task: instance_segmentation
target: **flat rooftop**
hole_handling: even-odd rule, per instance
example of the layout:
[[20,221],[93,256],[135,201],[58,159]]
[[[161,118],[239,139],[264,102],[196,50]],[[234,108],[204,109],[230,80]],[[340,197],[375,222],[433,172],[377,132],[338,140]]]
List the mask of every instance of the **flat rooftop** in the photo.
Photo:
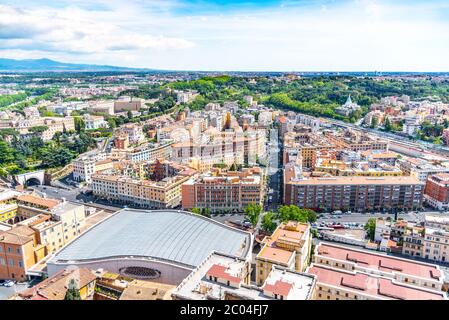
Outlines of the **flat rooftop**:
[[282,246],[277,246],[277,241],[287,243],[292,246],[296,246],[301,247],[306,239],[305,236],[306,232],[309,228],[308,224],[289,222],[280,225],[271,236],[264,238],[265,245],[258,254],[257,257],[258,258],[275,262],[286,265],[290,262],[294,253],[293,249],[289,250]]
[[204,217],[194,215],[188,212],[175,210],[146,210],[122,209],[107,219],[101,222],[72,242],[60,251],[51,259],[51,263],[63,263],[108,258],[129,256],[140,257],[149,257],[181,265],[186,267],[193,268],[200,264],[211,252],[215,251],[240,257],[246,257],[250,251],[252,239],[250,233],[233,228]]
[[[235,257],[223,255],[218,253],[213,253],[178,286],[173,292],[177,297],[196,300],[223,299],[229,295],[243,299],[258,300],[269,300],[274,298],[267,294],[271,292],[284,295],[290,300],[305,300],[310,299],[312,290],[315,284],[315,278],[311,275],[296,272],[279,268],[273,268],[263,286],[259,287],[252,285],[245,284],[242,278],[242,272],[246,267],[246,262]],[[234,282],[234,286],[232,286],[210,280],[207,276],[212,274],[220,278],[225,278],[231,282]],[[214,270],[221,266],[223,270]]]
[[346,290],[350,290],[359,294],[368,295],[382,299],[416,300],[444,300],[445,296],[443,292],[439,293],[430,291],[417,287],[413,287],[398,283],[390,279],[382,278],[359,272],[354,273],[338,269],[329,268],[312,264],[312,266],[308,268],[308,273],[317,276],[317,284],[323,283],[321,284],[330,285],[336,287],[340,287]]
[[325,243],[320,243],[317,248],[317,255],[338,260],[355,263],[357,266],[369,269],[392,273],[396,272],[433,280],[438,280],[442,275],[438,268],[434,265],[414,261],[361,250],[352,249],[348,247],[333,245]]
[[337,177],[315,178],[311,178],[300,180],[290,181],[289,183],[297,185],[366,185],[370,186],[375,185],[424,185],[425,183],[413,176],[395,176],[375,177],[353,176],[335,176]]

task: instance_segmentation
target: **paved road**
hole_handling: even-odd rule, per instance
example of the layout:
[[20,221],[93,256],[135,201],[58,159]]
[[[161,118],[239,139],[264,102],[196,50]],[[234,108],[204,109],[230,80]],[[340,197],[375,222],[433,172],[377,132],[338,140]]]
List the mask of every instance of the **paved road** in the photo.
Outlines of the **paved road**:
[[48,198],[52,198],[59,199],[64,198],[69,201],[76,202],[80,200],[81,199],[80,194],[80,192],[85,189],[78,189],[68,190],[50,186],[42,185],[37,185],[39,186],[34,186],[29,188],[36,190],[40,193],[44,193],[46,194]]
[[25,283],[20,283],[16,284],[12,287],[6,287],[0,286],[0,300],[6,300],[11,296],[24,290],[32,286],[33,285],[27,282],[23,282]]
[[265,206],[265,211],[271,210],[275,210],[282,201],[280,192],[282,184],[281,177],[282,179],[282,171],[280,168],[279,153],[280,151],[278,137],[278,129],[270,129],[270,139],[268,147],[268,156],[269,164],[268,173],[269,177],[267,202]]

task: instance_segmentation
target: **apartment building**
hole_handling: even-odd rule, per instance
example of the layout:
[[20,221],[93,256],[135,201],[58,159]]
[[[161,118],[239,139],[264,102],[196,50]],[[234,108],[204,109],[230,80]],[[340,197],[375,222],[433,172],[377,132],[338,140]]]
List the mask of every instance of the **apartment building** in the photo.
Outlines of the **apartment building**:
[[430,260],[442,262],[449,262],[449,217],[445,216],[426,215],[425,220],[425,227],[423,243],[424,243],[423,253],[423,257]]
[[424,251],[425,253],[424,244],[424,228],[422,227],[416,226],[406,231],[402,237],[403,242],[402,249],[402,254],[408,256],[421,258],[424,257]]
[[60,204],[55,207],[48,213],[41,213],[31,217],[18,223],[18,225],[26,226],[35,231],[37,242],[45,247],[45,255],[47,255],[58,250],[78,236],[85,225],[85,206],[63,200]]
[[[187,164],[192,167],[201,172],[205,172],[211,170],[214,165],[223,164],[230,166],[233,164],[244,164],[245,160],[245,138],[241,136],[237,138],[234,132],[220,132],[216,129],[211,127],[204,135],[200,143],[189,141],[175,143],[172,147],[172,160],[180,163]],[[247,159],[254,158],[255,160],[255,155],[251,155],[247,154]],[[255,150],[248,147],[247,151]]]
[[255,258],[256,270],[256,283],[261,286],[270,274],[273,266],[278,266],[290,270],[301,272],[306,269],[310,257],[311,245],[311,238],[310,225],[291,221],[279,225],[272,235],[264,238],[262,248]]
[[191,179],[182,185],[182,206],[185,209],[198,208],[208,208],[212,211],[219,211],[228,210],[241,212],[248,204],[263,204],[263,173],[261,168],[256,167],[237,172],[226,171],[216,168],[210,172]]
[[100,171],[113,168],[113,161],[110,159],[106,159],[106,155],[103,153],[91,153],[82,155],[77,158],[72,162],[73,166],[73,176],[74,180],[79,181],[84,181],[89,184],[92,183],[92,175]]
[[34,230],[26,226],[15,226],[9,230],[0,232],[0,279],[9,279],[22,281],[27,279],[26,273],[29,268],[45,257],[45,248],[39,243]]
[[75,126],[74,119],[73,117],[63,117],[59,118],[53,117],[55,118],[44,118],[44,122],[43,125],[49,128],[42,133],[42,138],[44,141],[48,141],[52,139],[56,132],[72,131],[75,130]]
[[369,211],[367,210],[397,209],[410,210],[420,208],[422,205],[425,184],[414,177],[409,176],[393,177],[395,176],[377,177],[365,177],[361,176],[310,178],[297,179],[290,170],[285,170],[284,179],[285,186],[284,199],[284,204],[293,204],[301,207],[315,209]]
[[129,143],[133,144],[137,144],[141,143],[144,139],[143,128],[142,126],[134,123],[129,123],[121,126],[117,129],[116,130],[115,134],[118,135],[127,135],[129,140]]
[[119,100],[114,102],[114,112],[133,111],[138,111],[141,109],[142,105],[142,99],[134,99],[127,97],[121,97],[123,98]]
[[441,210],[445,210],[449,209],[449,173],[440,173],[435,175],[429,176],[426,182],[424,193],[424,197],[427,203],[434,208]]
[[22,194],[16,197],[16,201],[18,208],[17,215],[19,216],[19,220],[21,221],[34,216],[41,213],[48,214],[62,202],[59,200],[39,197],[31,194]]
[[108,122],[106,121],[105,120],[103,116],[95,116],[87,114],[86,113],[83,117],[84,125],[85,123],[85,128],[86,130],[90,130],[104,128],[108,128]]
[[374,240],[376,242],[380,242],[384,239],[390,239],[391,229],[391,222],[382,218],[377,218],[376,221]]
[[355,249],[348,247],[325,243],[319,243],[315,249],[312,265],[305,271],[317,277],[316,292],[316,299],[321,300],[447,300],[447,293],[443,292],[444,275],[439,266],[385,255],[369,251]]
[[397,161],[399,168],[405,173],[403,174],[414,176],[423,182],[426,182],[427,178],[433,175],[444,173],[449,173],[449,162],[439,162],[441,161],[434,162],[426,160],[410,157],[403,157]]
[[125,159],[134,162],[149,161],[153,161],[157,159],[162,160],[169,159],[171,155],[172,151],[172,141],[165,141],[160,143],[149,143],[142,145],[138,147],[130,148],[116,148],[112,149],[111,154],[111,158],[119,160]]
[[133,205],[142,208],[150,208],[154,209],[171,208],[178,207],[181,203],[181,185],[185,182],[189,180],[190,176],[181,176],[167,177],[160,181],[143,180],[139,180],[124,176],[112,174],[107,174],[103,173],[92,175],[92,189],[95,196],[105,199]]
[[337,148],[354,151],[380,150],[384,150],[388,151],[388,142],[378,137],[350,129],[346,129],[338,132],[332,131],[328,131],[324,132],[325,137],[332,143],[336,145]]

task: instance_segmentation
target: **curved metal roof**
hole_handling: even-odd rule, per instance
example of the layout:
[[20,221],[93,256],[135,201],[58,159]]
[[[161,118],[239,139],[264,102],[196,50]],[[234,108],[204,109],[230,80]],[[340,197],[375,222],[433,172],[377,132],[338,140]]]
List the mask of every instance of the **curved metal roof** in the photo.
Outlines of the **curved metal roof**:
[[193,267],[197,266],[213,251],[242,257],[246,257],[250,249],[251,237],[249,233],[235,229],[206,218],[194,215],[188,212],[173,210],[145,210],[123,209],[111,217],[95,226],[58,252],[52,260],[53,263],[64,263],[71,261],[95,260],[113,257],[133,256],[150,257]]

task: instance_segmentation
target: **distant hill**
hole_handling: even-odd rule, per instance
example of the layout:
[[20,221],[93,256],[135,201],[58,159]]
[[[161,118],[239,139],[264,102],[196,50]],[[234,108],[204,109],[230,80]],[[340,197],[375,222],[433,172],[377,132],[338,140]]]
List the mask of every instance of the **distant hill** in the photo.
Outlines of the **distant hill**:
[[0,58],[0,71],[6,72],[4,71],[25,72],[40,72],[47,71],[51,72],[84,71],[149,71],[153,69],[145,69],[121,67],[104,65],[79,64],[65,63],[52,60],[44,58],[42,59],[28,59],[20,60]]

